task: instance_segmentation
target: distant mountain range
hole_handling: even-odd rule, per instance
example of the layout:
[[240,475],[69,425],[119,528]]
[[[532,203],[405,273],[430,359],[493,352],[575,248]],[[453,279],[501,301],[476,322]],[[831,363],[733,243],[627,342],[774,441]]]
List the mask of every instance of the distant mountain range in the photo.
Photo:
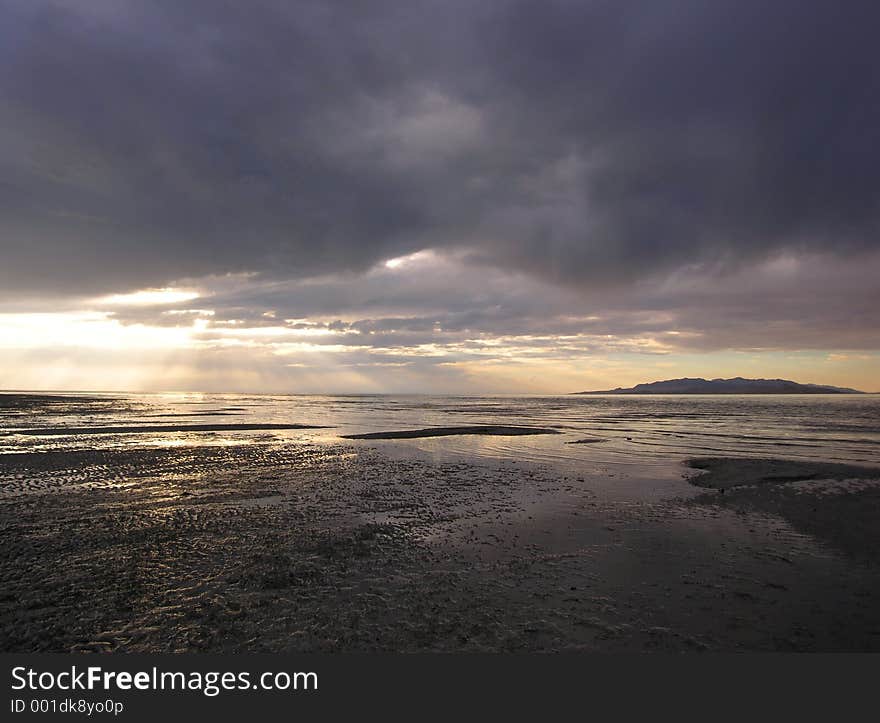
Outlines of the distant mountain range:
[[611,390],[577,392],[574,394],[861,394],[865,393],[854,389],[812,384],[804,384],[782,379],[748,379],[738,377],[730,379],[722,379],[684,378],[639,384],[630,388],[618,388]]

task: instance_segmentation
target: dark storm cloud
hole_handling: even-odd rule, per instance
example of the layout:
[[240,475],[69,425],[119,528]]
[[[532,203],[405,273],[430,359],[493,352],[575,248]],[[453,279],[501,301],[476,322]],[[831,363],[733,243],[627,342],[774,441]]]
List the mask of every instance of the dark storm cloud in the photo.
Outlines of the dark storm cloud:
[[428,247],[466,252],[474,262],[518,270],[578,286],[611,285],[696,264],[723,269],[791,249],[823,249],[843,256],[877,245],[880,85],[874,37],[880,14],[874,3],[777,0],[627,2],[361,3],[203,2],[56,2],[4,0],[0,28],[0,244],[0,283],[5,291],[80,292],[160,285],[182,277],[250,271],[280,279],[365,269],[382,259]]

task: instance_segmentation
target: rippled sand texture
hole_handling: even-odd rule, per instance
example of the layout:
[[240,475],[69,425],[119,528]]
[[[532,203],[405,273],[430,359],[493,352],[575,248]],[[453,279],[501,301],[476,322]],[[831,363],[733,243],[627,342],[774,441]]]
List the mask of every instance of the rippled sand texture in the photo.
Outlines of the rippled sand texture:
[[[207,434],[178,446],[136,446],[124,434],[97,450],[85,447],[96,439],[52,437],[50,444],[0,456],[0,651],[94,651],[611,650],[880,650],[880,482],[869,474],[824,479],[811,468],[761,467],[764,482],[754,485],[755,463],[720,459],[716,469],[746,482],[720,490],[690,485],[694,470],[601,463],[574,468],[511,458],[450,461],[443,456],[399,454],[412,440],[351,442],[307,438],[311,430],[292,430],[304,438],[244,431],[241,445]],[[566,435],[535,437],[565,449],[596,448],[601,444],[565,445]],[[122,416],[156,413],[136,404]],[[92,410],[93,423],[117,423]],[[416,425],[376,425],[381,429],[420,428]],[[54,411],[53,427],[68,419]]]

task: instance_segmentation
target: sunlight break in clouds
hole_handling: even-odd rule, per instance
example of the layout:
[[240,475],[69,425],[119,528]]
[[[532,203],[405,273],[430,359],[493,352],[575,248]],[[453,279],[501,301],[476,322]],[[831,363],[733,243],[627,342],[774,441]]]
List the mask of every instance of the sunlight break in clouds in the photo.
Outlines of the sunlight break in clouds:
[[0,386],[88,385],[256,391],[524,391],[565,392],[680,376],[775,376],[868,389],[878,388],[880,285],[880,125],[876,63],[877,4],[856,2],[844,12],[816,0],[682,0],[669,6],[648,1],[381,3],[355,13],[348,4],[232,3],[104,3],[7,1],[0,29],[0,186],[5,200],[0,218]]
[[431,250],[423,250],[408,255],[389,259],[384,262],[384,267],[391,270],[395,270],[417,264],[421,264],[430,263],[437,260],[436,254]]
[[99,306],[146,306],[169,305],[193,300],[198,298],[200,293],[170,288],[141,290],[125,294],[116,294],[96,299],[95,303]]
[[[0,314],[0,348],[28,350],[58,350],[66,348],[99,349],[137,352],[144,349],[170,351],[191,347],[193,343],[193,332],[203,327],[199,319],[191,326],[177,326],[163,327],[138,324],[123,324],[105,312],[94,312],[85,311],[53,314]],[[3,369],[8,376],[13,370]],[[136,364],[136,357],[132,357],[132,362]]]

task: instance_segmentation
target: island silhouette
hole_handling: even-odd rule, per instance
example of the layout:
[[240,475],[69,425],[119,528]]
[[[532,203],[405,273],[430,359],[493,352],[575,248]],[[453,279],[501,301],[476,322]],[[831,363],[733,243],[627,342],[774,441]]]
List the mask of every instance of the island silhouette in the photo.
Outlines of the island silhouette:
[[727,379],[682,378],[639,384],[629,388],[620,387],[610,390],[584,391],[573,394],[862,394],[866,393],[855,389],[815,384],[805,384],[783,379],[751,379],[736,377]]

